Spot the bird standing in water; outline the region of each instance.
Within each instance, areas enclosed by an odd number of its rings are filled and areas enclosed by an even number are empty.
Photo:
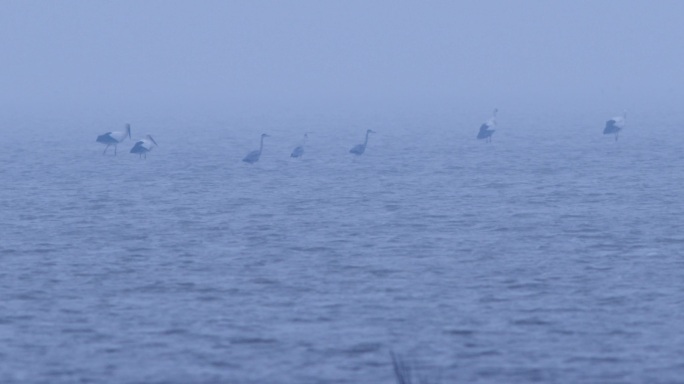
[[[145,139],[140,140],[135,143],[133,147],[130,151],[130,153],[139,154],[139,157],[143,157],[143,155],[146,160],[147,153],[151,151],[154,147],[158,145],[151,135],[147,135]]]
[[[106,145],[103,155],[104,155],[109,147],[113,145],[115,149],[115,156],[117,153],[117,145],[123,141],[124,141],[126,137],[131,138],[131,133],[130,124],[126,124],[126,131],[118,131],[108,132],[97,137],[96,142],[98,142]]]
[[[304,137],[302,141],[298,146],[294,148],[291,154],[292,159],[293,158],[298,158],[302,156],[304,152],[304,147],[308,139],[308,132],[304,134]]]
[[[491,142],[493,133],[496,131],[490,128],[496,127],[496,115],[499,109],[494,109],[493,113],[491,118],[481,125],[477,137],[480,140],[484,139],[488,142]]]
[[[368,129],[366,133],[365,140],[363,144],[359,144],[353,147],[349,152],[358,155],[362,155],[365,151],[368,142],[368,138],[370,133],[375,133],[375,131]]]
[[[264,139],[265,137],[269,137],[270,136],[264,133],[261,136],[260,144],[260,148],[249,153],[244,157],[242,161],[248,163],[252,164],[258,161],[262,152]]]
[[[618,141],[619,132],[624,128],[626,119],[626,110],[622,116],[617,116],[610,119],[606,122],[603,132],[604,135],[609,134],[615,134],[615,141]]]

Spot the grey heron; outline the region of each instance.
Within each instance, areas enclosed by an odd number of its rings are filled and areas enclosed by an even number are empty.
[[[264,139],[265,137],[269,137],[270,136],[264,133],[261,136],[260,144],[260,148],[249,153],[244,157],[242,161],[252,164],[258,161],[262,152]]]
[[[302,156],[304,152],[304,146],[305,146],[308,139],[308,132],[304,134],[304,137],[301,143],[292,150],[291,157],[294,158],[298,158]]]
[[[368,129],[365,136],[365,140],[363,144],[359,144],[353,147],[349,152],[358,155],[362,155],[365,151],[368,142],[368,138],[370,133],[375,133],[375,131]]]

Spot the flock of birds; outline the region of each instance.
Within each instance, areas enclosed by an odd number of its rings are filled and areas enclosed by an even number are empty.
[[[127,137],[131,140],[131,131],[130,124],[126,124],[126,131],[120,131],[108,132],[97,137],[96,141],[106,145],[103,155],[106,154],[107,150],[110,146],[114,147],[115,156],[117,152],[117,145],[124,141]],[[476,137],[487,142],[491,142],[496,126],[496,116],[499,109],[494,109],[491,117],[482,124]],[[148,135],[143,139],[136,141],[129,153],[138,154],[140,158],[146,158],[148,152],[158,145],[151,135]],[[610,119],[606,122],[603,132],[606,135],[614,134],[617,142],[619,133],[625,127],[626,112],[621,116],[617,116]],[[261,136],[259,149],[249,152],[241,161],[252,164],[258,162],[263,150],[264,140],[268,135],[264,133]],[[356,155],[361,155],[364,153],[368,143],[369,135],[376,132],[368,128],[366,132],[364,142],[353,147],[349,152]],[[308,132],[304,134],[302,142],[293,149],[290,156],[293,158],[299,158],[303,156],[306,143],[308,136]]]
[[[118,144],[125,140],[126,137],[131,138],[131,131],[130,124],[126,124],[126,131],[118,131],[108,132],[97,137],[96,142],[106,145],[103,155],[106,154],[107,150],[110,146],[114,146],[114,153],[116,156]],[[144,139],[138,140],[130,151],[130,153],[138,154],[141,157],[147,158],[147,153],[151,151],[157,144],[151,135],[147,135]]]

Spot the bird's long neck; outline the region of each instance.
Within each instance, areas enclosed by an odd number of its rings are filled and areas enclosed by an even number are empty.
[[[364,146],[366,146],[368,141],[369,135],[370,132],[368,130],[365,137]]]
[[[262,152],[263,148],[264,136],[262,136],[260,142],[260,147],[259,152]]]

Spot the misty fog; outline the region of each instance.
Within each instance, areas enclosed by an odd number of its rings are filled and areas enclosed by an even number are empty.
[[[392,361],[405,361],[432,383],[676,383],[684,376],[682,306],[684,224],[681,191],[684,184],[684,75],[684,1],[455,0],[451,1],[344,0],[334,1],[2,0],[0,12],[0,383],[399,383]]]
[[[444,1],[410,2],[352,0],[335,2],[303,1],[140,1],[45,2],[5,1],[0,4],[0,47],[3,53],[0,80],[0,115],[107,116],[130,120],[143,117],[214,117],[274,114],[336,114],[373,113],[388,117],[398,113],[450,117],[453,111],[476,109],[489,111],[493,106],[532,115],[542,110],[577,111],[588,109],[607,114],[628,110],[674,109],[682,95],[684,46],[677,41],[684,36],[684,3],[677,1]]]

